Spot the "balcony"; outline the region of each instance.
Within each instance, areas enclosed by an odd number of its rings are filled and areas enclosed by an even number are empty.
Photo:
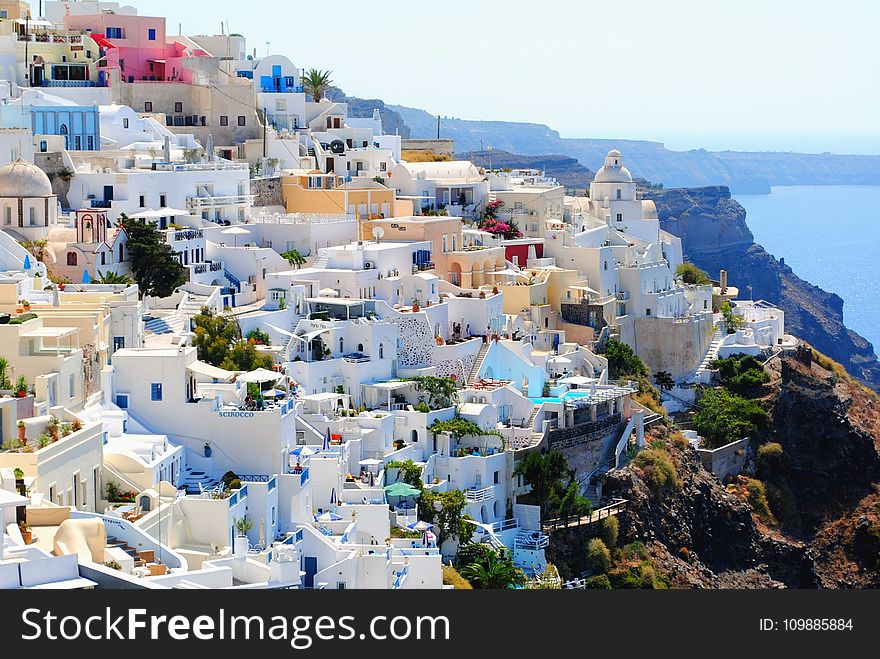
[[[107,209],[111,208],[112,204],[112,200],[89,199],[91,209]]]
[[[629,300],[630,298],[629,292],[623,291],[625,292],[618,292],[616,295],[616,299],[621,302],[625,302]]]
[[[171,230],[166,234],[170,242],[180,242],[192,240],[201,240],[204,236],[203,231],[199,229],[190,229],[186,230]]]
[[[213,196],[209,197],[187,197],[187,209],[192,212],[198,212],[204,210],[214,209],[232,206],[246,206],[252,204],[255,196],[250,194],[242,194],[238,195]]]
[[[466,490],[464,493],[465,498],[468,503],[479,503],[491,500],[495,498],[495,485],[480,489],[474,489]]]

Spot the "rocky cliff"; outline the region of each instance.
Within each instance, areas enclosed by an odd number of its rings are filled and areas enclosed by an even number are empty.
[[[747,287],[751,285],[754,298],[767,300],[785,311],[787,332],[796,335],[844,366],[849,372],[873,388],[880,389],[880,365],[871,343],[845,326],[843,322],[843,300],[835,294],[827,292],[798,277],[783,261],[778,260],[754,242],[754,238],[746,223],[746,210],[730,196],[728,187],[714,186],[692,189],[644,190],[642,198],[655,200],[663,229],[681,237],[686,258],[716,277],[721,269],[729,270],[731,284],[738,287],[742,295],[748,295]]]
[[[788,357],[770,363],[774,379],[762,401],[771,413],[772,423],[753,438],[750,454],[754,456],[758,447],[774,441],[782,447],[782,455],[771,476],[761,475],[755,461],[748,462],[749,474],[782,485],[790,492],[788,518],[796,520],[794,524],[767,523],[736,483],[726,487],[702,467],[694,452],[662,427],[653,430],[648,441],[661,446],[673,461],[680,482],[658,488],[645,468],[634,464],[608,473],[604,492],[629,500],[628,507],[619,517],[621,538],[642,541],[647,547],[654,565],[675,588],[773,587],[880,587],[880,495],[877,483],[880,478],[880,399],[873,393],[819,365]],[[562,560],[578,545],[569,541],[554,550],[554,556]]]
[[[554,178],[562,185],[569,189],[585,190],[589,188],[589,184],[593,180],[595,173],[581,164],[577,159],[571,157],[559,155],[544,155],[526,156],[492,148],[492,152],[485,150],[456,153],[456,158],[460,160],[468,160],[482,167],[492,167],[498,169],[510,168],[537,169],[544,171],[546,175]]]

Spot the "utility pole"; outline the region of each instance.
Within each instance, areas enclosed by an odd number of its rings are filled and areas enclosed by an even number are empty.
[[[439,114],[438,113],[437,122],[437,139],[440,140],[441,132],[441,118]]]
[[[267,127],[268,119],[267,110],[264,106],[263,113],[263,158],[265,159],[267,156]]]

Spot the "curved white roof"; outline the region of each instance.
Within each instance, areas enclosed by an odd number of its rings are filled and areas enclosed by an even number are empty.
[[[54,194],[48,176],[40,168],[33,164],[22,160],[18,160],[0,168],[0,197],[7,198],[32,198],[49,197]]]

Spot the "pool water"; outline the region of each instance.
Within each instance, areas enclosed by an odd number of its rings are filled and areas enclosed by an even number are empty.
[[[580,398],[585,398],[590,396],[590,392],[572,390],[567,392],[561,397],[552,397],[530,398],[536,405],[540,405],[544,403],[560,403],[564,400],[572,400]]]

